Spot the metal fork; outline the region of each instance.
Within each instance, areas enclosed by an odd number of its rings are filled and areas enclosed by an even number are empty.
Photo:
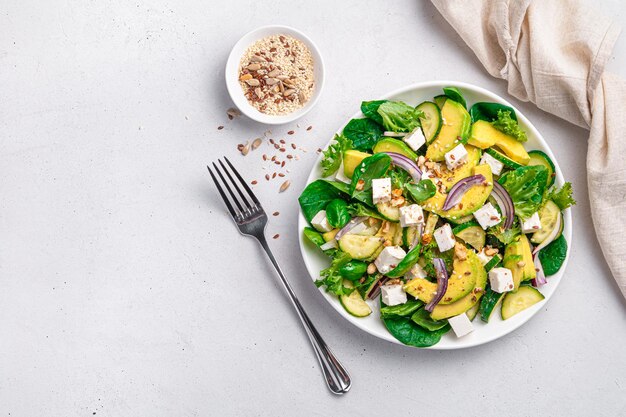
[[[235,180],[223,162],[218,159],[220,168],[214,161],[212,164],[229,196],[230,201],[209,165],[206,166],[219,192],[235,222],[241,234],[255,237],[261,245],[275,268],[288,295],[299,316],[320,364],[326,382],[332,393],[340,395],[348,392],[351,386],[350,376],[328,347],[310,320],[272,253],[269,247],[264,233],[267,222],[267,216],[260,203],[247,184],[228,159],[223,157],[238,181]],[[242,187],[247,192],[248,198],[242,191]]]

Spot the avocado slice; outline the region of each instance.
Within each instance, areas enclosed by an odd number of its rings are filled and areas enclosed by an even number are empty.
[[[356,168],[363,160],[371,155],[371,154],[355,150],[346,150],[343,157],[344,174],[349,178],[351,178],[353,173]]]
[[[506,246],[504,254],[504,267],[511,270],[514,283],[514,291],[518,289],[522,281],[535,279],[536,273],[531,253],[530,244],[526,235],[522,234],[512,242]]]
[[[407,144],[400,140],[391,138],[380,139],[373,148],[374,153],[388,152],[392,152],[400,154],[405,156],[409,158],[414,161],[417,159],[417,155]]]
[[[470,259],[477,256],[473,252],[468,251],[466,260],[461,260],[455,257],[453,263],[453,272],[448,281],[448,286],[444,296],[438,304],[450,304],[458,300],[466,295],[474,289],[479,271],[474,271],[474,264]],[[437,288],[437,284],[422,278],[415,278],[407,283],[404,287],[405,291],[423,302],[428,303],[431,301]]]
[[[468,153],[468,159],[466,163],[454,170],[450,171],[446,166],[442,164],[442,181],[448,191],[453,185],[462,179],[471,176],[474,167],[479,163],[481,156],[481,151],[479,148],[469,145],[464,145]]]
[[[492,190],[493,186],[493,179],[490,167],[486,164],[474,166],[472,170],[472,175],[482,174],[485,178],[485,183],[471,187],[463,196],[460,203],[455,206],[450,210],[444,211],[442,209],[446,199],[447,195],[437,191],[435,195],[424,202],[422,206],[425,210],[433,212],[442,217],[452,220],[456,220],[465,216],[470,215],[484,205]]]
[[[468,144],[484,149],[495,146],[502,150],[508,157],[522,165],[527,165],[530,160],[530,156],[526,151],[521,143],[514,138],[498,130],[490,123],[485,121],[479,120],[472,127],[472,132]]]
[[[469,293],[462,298],[450,304],[438,304],[433,310],[430,317],[435,320],[440,320],[459,315],[467,311],[477,304],[485,291],[487,280],[487,273],[477,257],[473,252],[468,251],[468,258],[472,265],[472,270],[476,277],[476,285]]]
[[[435,140],[427,147],[426,156],[430,161],[443,161],[445,154],[453,148],[460,142],[465,142],[470,132],[471,118],[466,109],[460,104],[452,100],[446,100],[441,110],[443,122],[441,129]]]

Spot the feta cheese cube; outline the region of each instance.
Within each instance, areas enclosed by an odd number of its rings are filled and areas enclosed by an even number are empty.
[[[374,263],[380,273],[385,274],[395,268],[402,259],[406,256],[406,252],[399,246],[388,246],[383,249],[376,259]]]
[[[502,162],[499,161],[487,153],[484,153],[481,158],[480,163],[481,164],[486,164],[490,166],[491,170],[494,175],[500,175],[504,166]]]
[[[401,227],[404,227],[416,225],[420,223],[424,223],[424,217],[422,208],[416,204],[412,204],[412,205],[400,207],[400,223]]]
[[[447,223],[442,226],[438,228],[434,231],[434,237],[439,248],[440,252],[444,252],[454,248],[456,241],[451,228],[450,224]]]
[[[493,256],[486,255],[485,250],[485,248],[483,248],[483,250],[477,253],[477,257],[478,257],[480,261],[483,266],[487,264],[493,257]]]
[[[328,232],[334,229],[329,223],[327,219],[325,210],[320,210],[314,217],[311,221],[312,226],[316,229],[321,232]]]
[[[449,318],[448,321],[457,337],[462,337],[470,333],[474,330],[472,323],[464,312],[463,313],[459,315]]]
[[[427,142],[422,131],[421,127],[417,127],[410,133],[403,137],[403,141],[414,151],[416,151],[423,146]]]
[[[487,229],[488,228],[496,225],[501,222],[501,217],[499,213],[495,207],[490,203],[488,203],[473,213],[474,216],[483,229]]]
[[[384,202],[387,202],[391,200],[391,178],[381,178],[379,179],[372,179],[372,193],[373,203],[376,204]]]
[[[336,180],[347,184],[351,184],[351,179],[346,176],[344,172],[344,167],[343,162],[342,162],[335,176],[335,178]]]
[[[449,170],[453,170],[467,162],[468,157],[468,153],[466,149],[463,144],[459,144],[451,150],[444,155],[447,166]]]
[[[395,284],[391,285],[385,285],[381,286],[381,290],[382,300],[385,304],[389,306],[393,306],[403,304],[407,302],[407,296],[401,284]]]
[[[511,291],[514,289],[514,284],[511,270],[503,267],[499,267],[493,269],[489,271],[489,279],[492,290],[496,292],[501,293]]]
[[[325,243],[320,246],[320,249],[324,251],[337,248],[338,246],[337,242],[335,239],[331,239],[331,240]]]
[[[415,264],[405,275],[405,279],[409,280],[417,278],[425,278],[427,277],[427,273],[425,271],[419,264]]]
[[[531,217],[526,220],[522,222],[521,228],[523,233],[532,233],[542,229],[542,227],[539,216],[537,212],[535,212]]]

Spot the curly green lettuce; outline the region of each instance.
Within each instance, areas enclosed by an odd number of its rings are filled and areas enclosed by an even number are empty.
[[[573,191],[571,182],[566,182],[561,189],[554,188],[547,194],[547,199],[552,200],[562,211],[576,204],[576,202],[573,197]]]
[[[508,135],[513,137],[520,142],[527,142],[527,137],[526,132],[522,130],[517,121],[511,117],[511,111],[498,110],[497,114],[497,118],[491,124],[498,130]]]
[[[321,162],[322,172],[322,176],[325,177],[332,175],[339,169],[342,161],[344,152],[352,148],[352,141],[344,136],[342,135],[335,135],[334,141],[323,153],[323,158]]]
[[[419,118],[423,116],[422,112],[410,106],[403,102],[397,101],[386,101],[378,107],[377,112],[381,117],[384,128],[388,131],[399,132],[410,132],[420,125],[420,121]]]
[[[334,255],[330,267],[320,271],[320,278],[314,282],[317,287],[326,286],[326,291],[338,295],[336,296],[348,295],[355,289],[349,288],[343,285],[343,277],[339,274],[339,269],[350,261],[352,260],[351,256],[344,252],[338,250]]]
[[[509,194],[513,202],[515,214],[523,219],[527,219],[538,211],[543,201],[543,195],[545,190],[548,173],[547,169],[543,166],[524,166],[508,172],[502,175],[498,181],[506,190]]]

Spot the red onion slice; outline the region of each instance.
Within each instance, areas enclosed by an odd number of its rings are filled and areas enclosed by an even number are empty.
[[[383,276],[375,283],[373,287],[370,291],[366,296],[367,299],[376,299],[381,292],[381,287],[390,279],[387,277]]]
[[[491,195],[493,196],[501,210],[502,214],[506,219],[503,225],[505,230],[510,229],[513,225],[515,213],[514,206],[513,202],[508,192],[496,181],[494,181],[493,188]]]
[[[562,219],[562,215],[560,211],[558,214],[557,221],[553,230],[549,236],[536,247],[535,248],[532,252],[533,256],[534,255],[549,244],[550,243],[555,240],[559,233],[561,228]]]
[[[453,207],[460,202],[464,194],[473,186],[483,183],[487,179],[481,174],[471,176],[463,179],[455,184],[450,190],[447,196],[442,209],[445,211],[449,210]]]
[[[539,258],[538,253],[533,256],[533,261],[536,273],[536,278],[531,281],[532,285],[536,287],[547,284],[547,280],[540,261]]]
[[[436,293],[432,300],[425,306],[425,311],[431,312],[440,301],[444,295],[447,290],[448,282],[448,274],[445,266],[445,262],[440,258],[433,258],[433,264],[436,272],[437,278],[437,288]]]
[[[412,178],[415,183],[417,183],[421,180],[422,172],[419,168],[416,162],[409,158],[404,155],[398,153],[392,152],[383,152],[391,157],[393,164],[406,171],[407,171]]]
[[[338,240],[356,226],[364,221],[369,218],[366,216],[360,216],[352,219],[341,229],[339,231],[335,236],[335,240],[339,241]]]

